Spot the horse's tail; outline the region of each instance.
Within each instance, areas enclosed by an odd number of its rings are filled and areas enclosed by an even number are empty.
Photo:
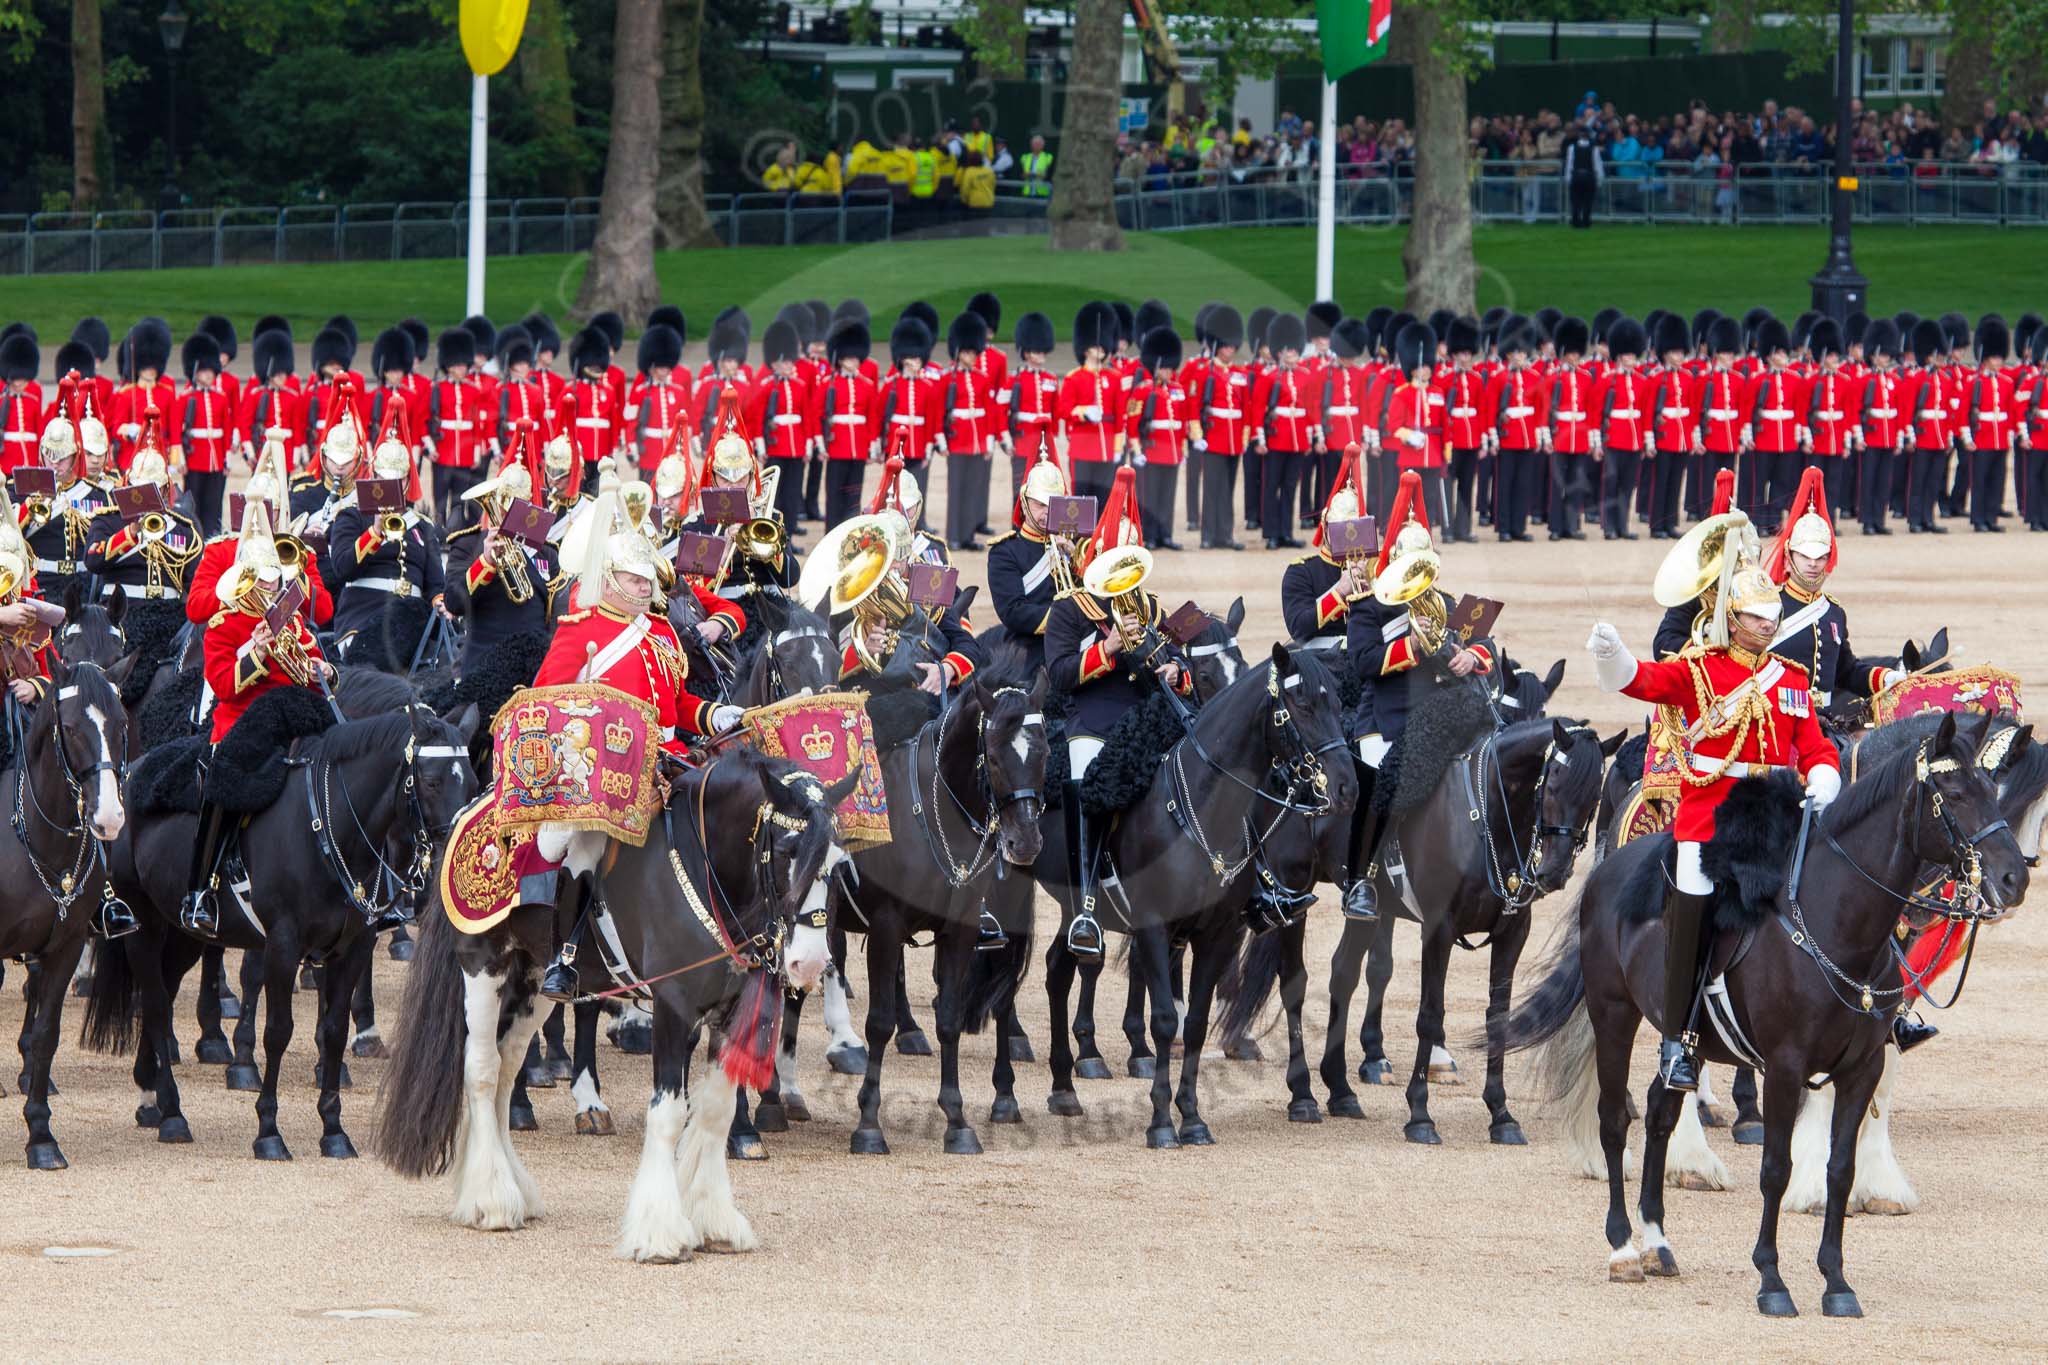
[[[126,1055],[134,1044],[137,982],[126,945],[98,939],[91,988],[81,1029],[81,1045],[90,1051],[118,1056]]]
[[[455,930],[434,898],[420,921],[414,960],[410,967],[399,1029],[394,1040],[390,1069],[380,1091],[380,1111],[374,1146],[382,1161],[411,1180],[444,1173],[453,1154],[463,1108],[466,1025],[463,975],[456,959]]]
[[[1511,1052],[1531,1049],[1552,1042],[1576,1016],[1583,1018],[1585,990],[1578,911],[1576,905],[1560,921],[1541,968],[1543,975],[1538,985],[1510,1014],[1504,1026],[1505,1049]],[[1548,1096],[1555,1099],[1561,1092],[1553,1089]]]
[[[1536,1087],[1543,1100],[1560,1104],[1564,1111],[1567,1160],[1574,1171],[1589,1178],[1605,1179],[1607,1168],[1599,1133],[1596,1035],[1586,1006],[1579,917],[1575,909],[1561,920],[1544,964],[1544,976],[1530,996],[1510,1014],[1505,1029],[1507,1051],[1536,1049]]]
[[[1021,930],[1008,930],[1009,944],[1001,952],[977,952],[971,975],[963,1031],[978,1035],[997,1007],[1007,1004],[1012,1008],[1027,978],[1033,952],[1032,928],[1028,920]]]
[[[1222,1008],[1216,1027],[1216,1037],[1226,1040],[1250,1036],[1280,975],[1283,952],[1282,936],[1289,930],[1275,930],[1251,937],[1233,957],[1218,982],[1217,992]]]

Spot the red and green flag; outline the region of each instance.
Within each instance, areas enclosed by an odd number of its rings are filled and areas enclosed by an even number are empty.
[[[1318,6],[1318,35],[1325,77],[1332,82],[1384,56],[1387,50],[1392,16],[1392,0],[1326,0]]]

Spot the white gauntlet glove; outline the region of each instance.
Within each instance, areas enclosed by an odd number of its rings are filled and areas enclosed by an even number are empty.
[[[1617,692],[1634,680],[1637,664],[1619,633],[1611,624],[1600,622],[1593,629],[1586,645],[1593,657],[1597,683],[1604,692]]]
[[[713,732],[722,733],[739,725],[744,715],[744,709],[736,705],[727,704],[714,707],[711,717]]]
[[[1808,775],[1806,786],[1806,802],[1817,813],[1825,809],[1839,795],[1842,783],[1838,769],[1831,766],[1815,767]]]

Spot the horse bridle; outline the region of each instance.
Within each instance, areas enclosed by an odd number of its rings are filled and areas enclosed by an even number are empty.
[[[1503,902],[1504,913],[1515,914],[1531,905],[1540,893],[1536,875],[1546,837],[1570,839],[1574,861],[1589,839],[1592,810],[1578,827],[1546,823],[1543,816],[1551,767],[1561,758],[1569,764],[1569,748],[1561,755],[1554,739],[1546,744],[1533,794],[1532,830],[1528,852],[1524,854],[1512,822],[1507,831],[1510,848],[1517,862],[1503,872],[1487,806],[1485,772],[1487,755],[1493,755],[1493,786],[1503,812],[1510,804],[1498,756],[1498,732],[1474,753],[1473,765],[1482,772],[1476,782],[1468,775],[1472,800],[1469,816],[1479,826],[1487,856],[1486,869],[1491,893]],[[1566,733],[1570,739],[1596,734],[1587,726],[1570,726]]]
[[[775,839],[761,840],[762,830],[770,827],[798,837],[809,832],[823,802],[824,790],[814,775],[801,771],[785,775],[784,783],[804,797],[813,810],[806,819],[785,814],[765,798],[756,807],[749,845],[758,850],[754,860],[754,896],[742,910],[736,910],[720,882],[711,857],[705,811],[710,771],[725,759],[722,755],[698,770],[704,777],[697,791],[696,818],[691,830],[697,856],[701,858],[709,898],[700,894],[683,862],[675,834],[673,802],[663,802],[662,815],[669,867],[695,919],[722,948],[717,956],[647,980],[655,981],[725,959],[744,970],[778,969],[786,932],[796,915],[780,913],[796,888],[793,880],[788,887],[777,886],[773,864],[777,848]],[[768,917],[762,929],[743,937],[738,931],[742,914],[764,906]],[[811,916],[811,928],[825,929],[827,914],[822,908]],[[718,913],[721,901],[728,912],[724,918]],[[733,919],[729,928],[723,918]]]
[[[985,709],[980,717],[977,736],[977,777],[985,814],[978,820],[944,779],[939,756],[956,706],[943,706],[939,717],[920,728],[911,740],[912,813],[936,861],[945,872],[949,886],[956,889],[979,876],[993,862],[1002,813],[1021,802],[1042,799],[1040,788],[1019,786],[1003,793],[996,790],[990,778],[985,744],[989,715]],[[966,865],[955,860],[945,828],[945,817],[939,799],[942,792],[979,842]],[[926,803],[916,786],[925,733],[935,725],[939,733],[934,743],[929,818]],[[1029,694],[1022,686],[1003,685],[988,696],[991,702],[1007,695],[1028,698]],[[1043,724],[1043,713],[1028,712],[1021,725]]]
[[[310,768],[306,785],[306,800],[310,827],[317,837],[323,857],[354,910],[366,916],[380,913],[403,894],[416,897],[425,887],[431,873],[434,845],[452,830],[453,820],[437,825],[428,817],[420,790],[417,765],[421,759],[447,758],[468,761],[468,750],[456,745],[420,745],[416,727],[407,739],[401,788],[413,819],[412,854],[403,872],[386,861],[379,843],[369,838],[344,780],[341,784],[342,803],[362,843],[370,849],[380,885],[392,888],[389,898],[373,903],[362,881],[356,878],[334,833],[334,806],[331,787],[336,763],[320,762],[317,784]],[[410,724],[413,709],[407,707]]]
[[[1802,808],[1802,825],[1784,896],[1791,912],[1777,917],[1792,942],[1822,969],[1824,979],[1841,1004],[1855,1012],[1879,1019],[1892,1012],[1890,1004],[1878,1009],[1877,1002],[1904,997],[1909,991],[1935,1009],[1947,1009],[1957,1001],[1966,983],[1978,931],[1985,919],[1981,844],[2010,827],[2003,817],[1991,821],[1972,834],[1964,835],[1933,778],[1957,772],[1964,766],[1958,758],[1929,758],[1931,737],[1920,740],[1914,755],[1915,782],[1941,824],[1949,861],[1946,869],[1958,892],[1953,900],[1943,900],[1915,890],[1903,895],[1869,875],[1841,844],[1831,827],[1822,830],[1829,848],[1863,881],[1905,907],[1966,926],[1967,939],[1961,971],[1947,1002],[1937,1004],[1927,990],[1936,969],[1916,974],[1909,965],[1896,934],[1886,941],[1903,983],[1895,988],[1859,982],[1835,963],[1821,947],[1806,920],[1798,895],[1814,808],[1809,802]],[[1915,837],[1922,802],[1914,801]],[[1854,1002],[1843,996],[1842,986],[1858,993]]]
[[[111,773],[118,790],[125,784],[125,729],[122,758],[112,758],[112,744],[106,746],[107,757],[81,771],[73,766],[64,741],[61,704],[76,692],[76,683],[59,683],[52,720],[53,742],[59,765],[73,800],[73,823],[65,825],[49,816],[34,785],[25,750],[26,726],[18,753],[17,791],[9,823],[37,880],[55,904],[61,921],[83,890],[87,862],[96,856],[102,871],[102,901],[118,900],[107,877],[104,845],[87,830],[85,817],[86,785],[101,773]],[[27,809],[30,803],[43,826],[62,837],[79,839],[70,869],[59,874],[54,883],[29,841]],[[73,675],[80,668],[91,668],[111,687],[103,666],[93,660],[78,660],[68,665]]]

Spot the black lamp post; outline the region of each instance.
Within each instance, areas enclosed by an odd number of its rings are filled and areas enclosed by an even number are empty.
[[[166,0],[166,7],[156,20],[167,57],[166,140],[166,158],[164,182],[160,194],[160,211],[170,211],[179,207],[182,197],[176,182],[177,166],[177,57],[183,46],[190,21],[177,0]]]
[[[1854,266],[1851,247],[1851,214],[1856,186],[1852,162],[1854,131],[1851,125],[1852,64],[1855,59],[1854,0],[1839,0],[1836,70],[1836,144],[1834,150],[1832,213],[1829,252],[1821,271],[1811,278],[1813,308],[1844,325],[1851,312],[1867,311],[1867,280]]]

